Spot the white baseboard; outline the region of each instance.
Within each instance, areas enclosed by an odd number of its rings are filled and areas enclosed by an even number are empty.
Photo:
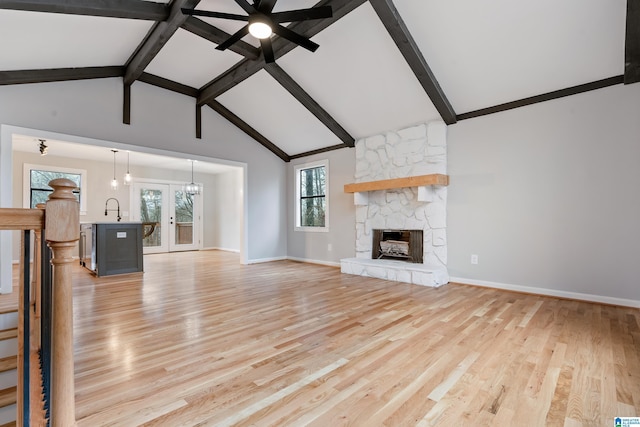
[[[218,250],[228,252],[236,253],[240,253],[240,250],[238,249],[234,249],[219,247],[207,247],[202,249],[203,250]]]
[[[564,291],[544,288],[532,287],[479,280],[456,277],[450,277],[450,282],[469,285],[485,287],[505,290],[517,292],[550,296],[569,299],[607,304],[627,307],[640,308],[640,301],[620,298],[581,293]]]
[[[287,258],[286,256],[282,256],[280,257],[265,258],[259,259],[255,259],[249,260],[248,259],[247,264],[253,264],[269,262],[276,261],[286,260]]]
[[[288,256],[287,259],[289,260],[308,263],[328,266],[335,267],[339,267],[341,266],[340,262],[336,262],[319,260],[310,259],[295,257]]]

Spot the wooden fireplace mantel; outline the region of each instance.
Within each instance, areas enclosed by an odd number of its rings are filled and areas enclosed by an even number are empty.
[[[449,176],[442,174],[427,174],[429,175],[424,175],[408,177],[365,182],[358,183],[344,184],[344,193],[353,193],[401,188],[412,187],[419,187],[436,185],[441,186],[448,186],[449,182]]]

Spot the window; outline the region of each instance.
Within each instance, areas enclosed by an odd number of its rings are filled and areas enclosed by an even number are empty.
[[[303,231],[328,231],[329,224],[328,211],[328,160],[300,165],[295,169],[296,173],[296,229]]]
[[[79,188],[73,191],[80,203],[80,214],[86,214],[86,200],[84,188],[86,185],[86,170],[62,168],[51,166],[24,164],[24,168],[23,172],[24,180],[23,207],[28,208],[35,208],[37,204],[46,202],[53,190],[48,184],[51,180],[59,178],[67,178],[74,182]]]

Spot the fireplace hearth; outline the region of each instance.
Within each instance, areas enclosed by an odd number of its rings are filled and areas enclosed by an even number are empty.
[[[394,230],[372,229],[372,235],[373,239],[372,246],[372,259],[390,259],[403,260],[412,263],[423,263],[423,230]]]

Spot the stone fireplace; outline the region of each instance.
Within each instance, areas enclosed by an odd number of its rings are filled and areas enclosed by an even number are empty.
[[[423,264],[423,230],[394,230],[374,229],[372,232],[372,259],[390,259],[401,260],[412,263]]]
[[[356,161],[355,184],[345,185],[345,191],[353,192],[356,206],[356,237],[355,258],[341,259],[341,272],[429,286],[439,286],[448,282],[446,234],[446,207],[448,178],[446,174],[446,125],[442,122],[432,122],[367,138],[356,141]],[[421,257],[411,253],[411,242],[416,240],[419,234],[421,246],[414,242],[413,249],[420,248]],[[380,241],[392,241],[384,245],[388,253],[380,257]],[[410,230],[421,231],[411,236]],[[383,237],[387,231],[389,238]]]

